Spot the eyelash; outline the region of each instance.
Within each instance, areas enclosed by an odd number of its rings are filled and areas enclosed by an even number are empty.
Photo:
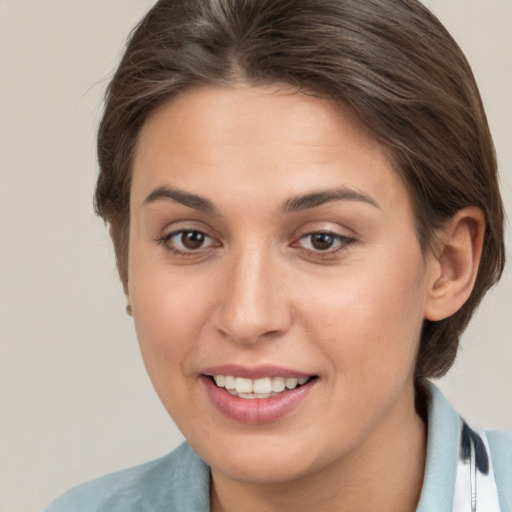
[[[206,247],[200,246],[197,250],[184,248],[185,249],[180,249],[176,247],[172,244],[172,239],[177,236],[181,235],[181,237],[186,234],[198,234],[204,236],[205,240],[211,239],[210,240],[214,241],[214,239],[204,232],[200,230],[196,229],[180,229],[167,234],[160,238],[155,241],[163,245],[165,249],[178,256],[186,258],[187,257],[193,257],[198,255],[199,251],[204,251],[205,249],[209,249],[216,246],[214,243],[211,247]],[[218,243],[217,246],[221,246]]]
[[[184,258],[197,256],[202,252],[213,248],[220,247],[221,243],[215,243],[213,238],[203,231],[195,229],[180,229],[167,234],[155,240],[166,248],[165,249],[177,256]],[[335,256],[340,252],[345,250],[356,241],[354,237],[348,237],[332,231],[313,231],[300,236],[297,241],[290,245],[292,247],[300,247],[300,241],[316,236],[324,236],[331,237],[335,245],[337,242],[337,247],[324,250],[301,247],[309,256],[320,258],[331,258]],[[204,236],[204,240],[211,240],[213,243],[206,247],[202,246],[195,249],[179,249],[172,243],[172,239],[179,236],[183,237],[186,233]]]
[[[313,231],[300,236],[299,241],[316,236],[326,236],[332,238],[334,244],[338,244],[333,248],[330,247],[326,250],[303,248],[309,256],[324,258],[330,258],[335,256],[340,252],[346,250],[356,240],[352,237],[348,237],[332,231]],[[297,246],[298,242],[292,244],[292,247]]]

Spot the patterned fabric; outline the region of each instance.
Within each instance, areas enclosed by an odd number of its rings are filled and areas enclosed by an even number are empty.
[[[485,433],[477,433],[470,428],[465,421],[461,418],[459,461],[458,463],[453,506],[453,512],[499,512],[500,508],[497,488],[488,443]]]

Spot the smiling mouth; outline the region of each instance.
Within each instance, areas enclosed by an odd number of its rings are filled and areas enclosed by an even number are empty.
[[[317,377],[316,376],[300,377],[265,377],[257,379],[220,375],[209,376],[217,387],[225,389],[230,394],[236,397],[248,399],[263,399],[270,398],[301,387]]]

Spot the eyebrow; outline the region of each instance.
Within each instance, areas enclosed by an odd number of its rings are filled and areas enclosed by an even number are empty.
[[[360,191],[347,187],[342,187],[332,190],[322,190],[291,198],[285,201],[281,209],[283,213],[292,213],[314,208],[330,202],[343,200],[364,202],[376,208],[380,208],[377,202],[370,196]],[[146,197],[143,204],[150,204],[162,200],[166,201],[170,200],[199,211],[218,214],[218,210],[210,200],[198,195],[174,188],[166,186],[162,186],[157,188]]]
[[[144,204],[148,204],[163,200],[170,200],[181,204],[187,207],[204,212],[213,213],[218,213],[217,210],[211,201],[201,196],[166,186],[160,186],[148,195],[144,201]]]
[[[295,197],[290,199],[285,202],[282,208],[283,213],[291,213],[314,208],[330,202],[343,200],[363,202],[380,209],[378,203],[370,196],[360,191],[347,187],[343,187],[332,190],[321,190],[304,195]]]

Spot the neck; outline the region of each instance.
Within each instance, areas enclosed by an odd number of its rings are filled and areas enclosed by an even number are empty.
[[[420,495],[423,479],[426,451],[426,427],[423,421],[414,411],[414,390],[408,398],[408,407],[393,411],[357,451],[330,466],[291,481],[267,484],[250,483],[233,480],[212,470],[211,512],[233,512],[241,510],[245,512],[259,512],[263,510],[270,512],[298,512],[316,510],[327,512],[378,510],[382,512],[415,512]]]

